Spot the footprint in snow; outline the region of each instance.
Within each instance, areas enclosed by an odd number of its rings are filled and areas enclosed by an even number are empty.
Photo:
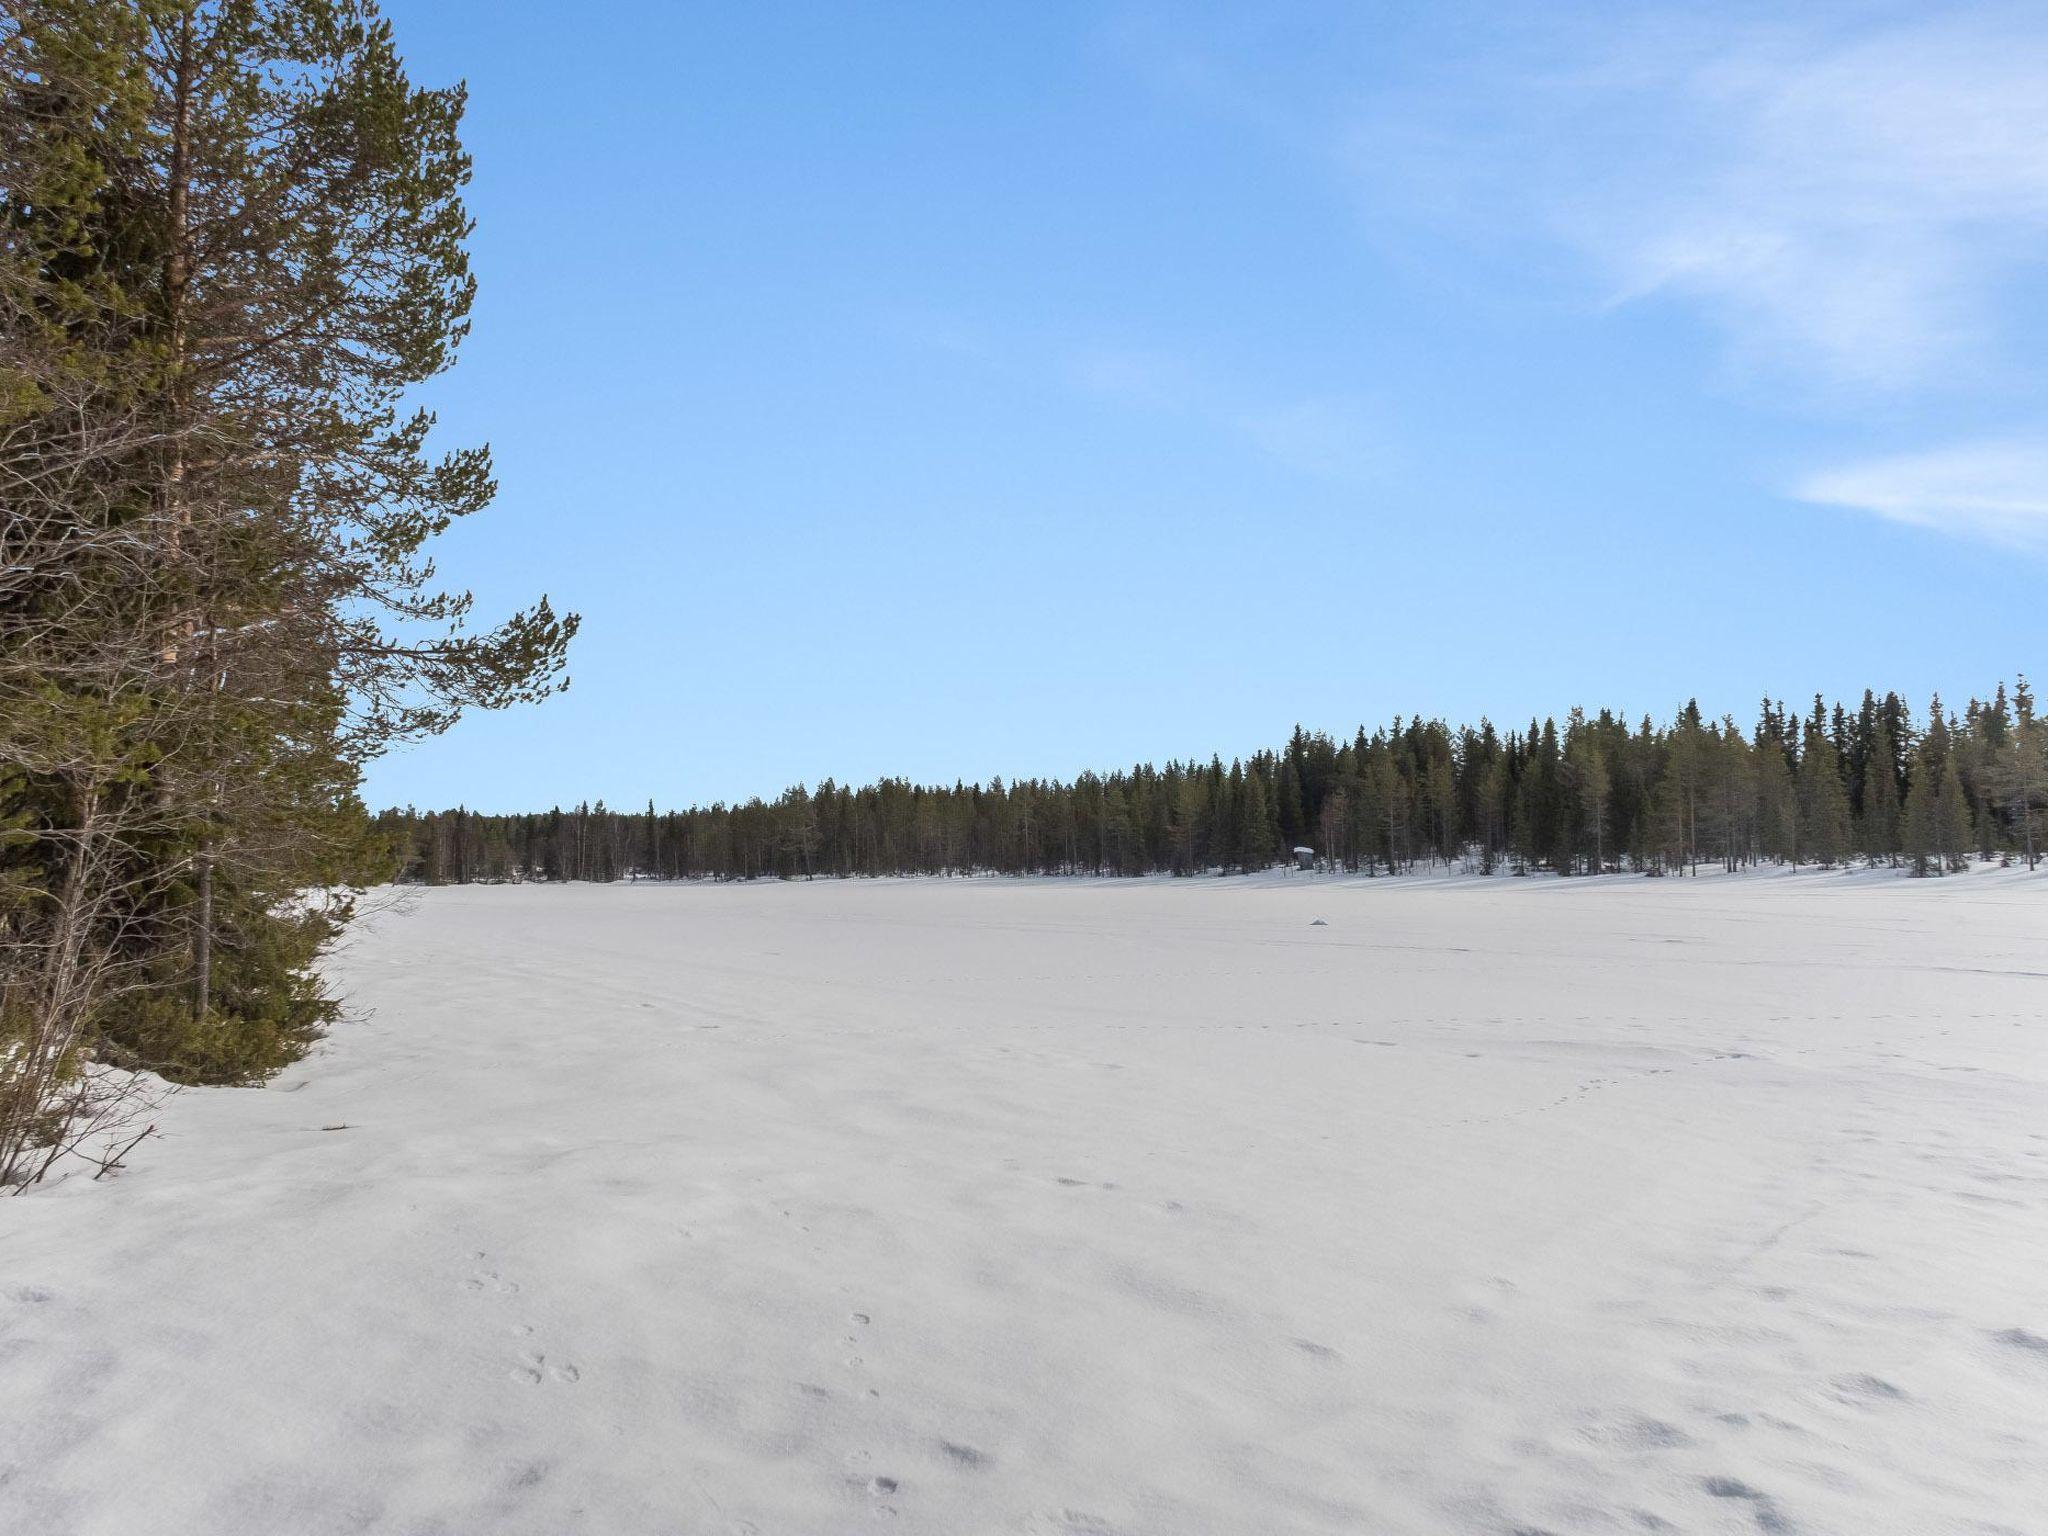
[[[978,1469],[987,1466],[991,1459],[988,1454],[970,1445],[942,1439],[937,1442],[940,1451],[950,1462],[965,1468]]]
[[[896,1516],[897,1511],[894,1505],[882,1501],[897,1493],[900,1485],[896,1478],[885,1475],[877,1475],[863,1479],[857,1476],[848,1479],[849,1486],[863,1492],[876,1501],[872,1507],[875,1516],[885,1518]],[[846,1458],[848,1465],[857,1465],[856,1457],[861,1461],[867,1460],[864,1453],[856,1453]]]
[[[1640,1452],[1686,1448],[1694,1443],[1693,1437],[1672,1423],[1638,1414],[1614,1418],[1594,1414],[1577,1432],[1589,1442]]]
[[[1779,1511],[1769,1495],[1736,1479],[1722,1476],[1710,1476],[1701,1481],[1703,1489],[1712,1497],[1745,1501],[1751,1505],[1755,1523],[1760,1530],[1774,1534],[1792,1531],[1792,1525]]]
[[[2018,1350],[2048,1358],[2048,1337],[2042,1337],[2017,1326],[1995,1332],[1992,1337],[1995,1342]]]
[[[1868,1404],[1876,1401],[1905,1399],[1905,1391],[1890,1382],[1871,1374],[1860,1373],[1833,1378],[1832,1386],[1835,1396],[1841,1401],[1859,1405]]]
[[[477,1269],[464,1282],[465,1289],[475,1293],[489,1292],[507,1296],[517,1294],[519,1290],[517,1283],[505,1280],[500,1273],[492,1269]],[[488,1259],[488,1253],[478,1250],[470,1255],[474,1261],[482,1261]]]
[[[513,1378],[536,1386],[548,1378],[567,1384],[572,1384],[580,1380],[580,1369],[572,1363],[560,1363],[550,1366],[544,1354],[531,1353],[523,1357],[523,1363],[512,1371]]]

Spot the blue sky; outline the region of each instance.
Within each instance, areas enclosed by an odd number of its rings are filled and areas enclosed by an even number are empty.
[[[428,391],[448,442],[490,441],[503,487],[497,505],[442,541],[442,573],[499,612],[542,592],[585,615],[568,694],[541,708],[480,717],[372,767],[369,800],[525,810],[583,798],[675,805],[774,793],[796,781],[1044,775],[1277,743],[1296,722],[1338,731],[1414,711],[1512,724],[1577,703],[1666,716],[1689,695],[1748,721],[1760,694],[1966,693],[2042,660],[2048,554],[2048,15],[2038,6],[1713,6],[696,4],[625,0],[564,11],[527,0],[386,0],[416,79],[469,81],[479,299],[462,361]]]

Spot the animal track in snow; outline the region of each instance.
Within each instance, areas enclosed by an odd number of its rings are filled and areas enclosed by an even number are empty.
[[[513,1378],[535,1386],[550,1378],[566,1385],[580,1381],[580,1370],[575,1364],[563,1362],[550,1366],[544,1354],[533,1352],[522,1357],[522,1363],[512,1371]]]
[[[1290,1341],[1294,1348],[1313,1358],[1332,1363],[1342,1362],[1342,1355],[1334,1348],[1303,1338],[1295,1338]]]
[[[880,1518],[893,1517],[897,1512],[895,1506],[882,1501],[898,1492],[900,1485],[895,1476],[877,1475],[860,1482],[856,1481],[855,1485],[861,1488],[874,1500],[873,1513]]]
[[[965,1468],[977,1469],[987,1466],[991,1459],[987,1453],[967,1444],[942,1439],[937,1442],[940,1452],[951,1462]]]
[[[1992,1337],[1994,1341],[2006,1346],[2048,1358],[2048,1339],[2018,1327],[2011,1327],[1994,1333]]]
[[[1878,1401],[1903,1400],[1907,1393],[1890,1382],[1866,1372],[1835,1377],[1832,1382],[1833,1394],[1842,1401],[1863,1406]]]
[[[849,1315],[849,1324],[856,1330],[869,1324],[869,1314],[857,1312]],[[844,1356],[843,1364],[850,1369],[861,1369],[864,1365],[864,1357],[857,1353]],[[842,1342],[858,1346],[860,1334],[855,1331],[844,1334]]]
[[[1693,1438],[1677,1426],[1665,1421],[1638,1414],[1611,1419],[1600,1416],[1580,1427],[1579,1434],[1589,1441],[1631,1452],[1642,1452],[1683,1448],[1694,1443]]]
[[[1793,1527],[1778,1510],[1771,1496],[1736,1479],[1723,1476],[1709,1476],[1701,1482],[1705,1492],[1714,1497],[1747,1501],[1752,1507],[1754,1518],[1759,1529],[1768,1533],[1789,1532]]]

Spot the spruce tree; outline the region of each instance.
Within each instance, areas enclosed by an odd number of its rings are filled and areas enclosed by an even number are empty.
[[[1944,767],[1935,810],[1937,845],[1950,873],[1961,873],[1967,868],[1969,847],[1972,835],[1969,810],[1956,754],[1952,750]]]
[[[1833,740],[1819,722],[1820,703],[1816,701],[1816,719],[1808,725],[1799,775],[1800,809],[1800,840],[1809,858],[1826,867],[1846,861],[1851,844],[1850,811]]]
[[[2013,697],[2010,733],[1998,757],[1993,780],[2028,870],[2038,867],[2039,841],[2036,826],[2038,808],[2048,800],[2048,724],[2035,719],[2033,695],[2023,674],[2017,678]]]
[[[1243,775],[1241,792],[1238,796],[1235,841],[1238,861],[1244,871],[1250,873],[1269,868],[1274,860],[1276,834],[1272,817],[1272,809],[1262,774],[1255,767]]]
[[[1567,754],[1567,766],[1576,798],[1579,824],[1584,828],[1589,842],[1590,872],[1597,874],[1605,872],[1607,847],[1607,824],[1612,791],[1611,775],[1599,744],[1588,735],[1580,734]]]
[[[1302,785],[1294,753],[1290,753],[1281,763],[1277,780],[1276,819],[1281,839],[1290,844],[1299,843],[1307,837],[1309,831]],[[1297,726],[1296,743],[1300,740],[1300,731]]]
[[[1968,811],[1962,785],[1954,736],[1938,696],[1932,702],[1928,727],[1913,757],[1905,814],[1905,844],[1916,875],[1937,875],[1964,869],[1970,836]]]
[[[1891,728],[1884,719],[1874,715],[1863,785],[1861,833],[1863,852],[1873,862],[1881,860],[1895,865],[1899,851],[1901,806]]]
[[[1911,771],[1902,824],[1902,849],[1914,875],[1925,876],[1942,873],[1942,864],[1936,856],[1938,829],[1936,802],[1942,765],[1917,756]]]
[[[1794,774],[1783,751],[1773,741],[1759,742],[1755,755],[1757,783],[1757,819],[1759,845],[1765,857],[1797,864],[1800,854],[1798,794]]]

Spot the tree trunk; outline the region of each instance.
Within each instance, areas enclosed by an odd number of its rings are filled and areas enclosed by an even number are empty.
[[[210,1009],[214,875],[213,861],[209,852],[201,852],[197,867],[197,930],[195,946],[195,977],[194,986],[195,1016],[203,1023]]]

